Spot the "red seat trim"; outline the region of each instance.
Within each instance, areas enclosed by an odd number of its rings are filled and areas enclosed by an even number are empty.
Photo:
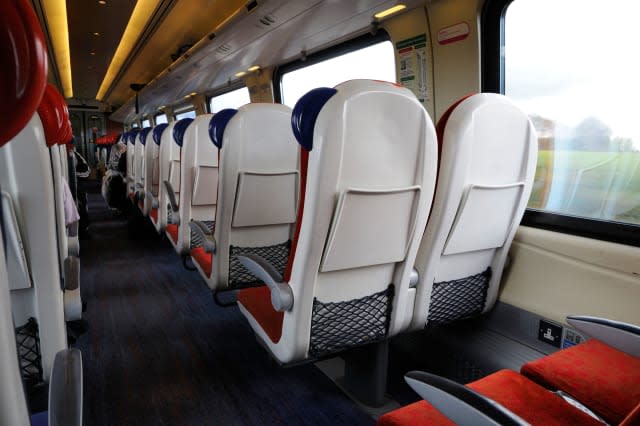
[[[253,317],[257,321],[273,343],[277,343],[281,339],[284,313],[275,311],[272,305],[269,288],[265,286],[243,289],[238,294],[238,301]]]
[[[150,211],[149,215],[153,222],[156,223],[158,222],[158,209],[154,208]]]
[[[171,238],[176,244],[178,241],[178,225],[174,224],[168,224],[166,227],[166,232]]]
[[[211,275],[212,270],[213,254],[206,252],[203,247],[196,247],[191,250],[191,256],[195,262],[197,262],[200,267],[205,274],[208,279]]]

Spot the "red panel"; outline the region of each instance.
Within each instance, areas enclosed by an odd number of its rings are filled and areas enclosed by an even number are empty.
[[[562,390],[571,395],[610,423],[618,424],[629,414],[640,401],[640,359],[614,349],[595,339],[558,352],[522,366],[522,373],[541,385],[553,390]]]
[[[242,290],[238,293],[238,301],[254,318],[269,337],[272,342],[276,343],[280,340],[282,333],[282,328],[284,313],[275,311],[272,305],[269,288],[265,286],[250,288]]]
[[[178,225],[174,224],[168,224],[166,228],[166,233],[171,237],[175,244],[176,243],[178,242]]]
[[[201,247],[197,247],[191,250],[191,256],[195,262],[197,262],[207,277],[210,277],[212,272],[212,268],[213,254],[207,252]]]

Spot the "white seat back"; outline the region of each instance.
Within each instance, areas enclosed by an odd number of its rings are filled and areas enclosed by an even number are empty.
[[[186,130],[184,136],[181,155],[180,202],[180,219],[178,239],[178,251],[187,253],[191,246],[192,239],[196,243],[197,238],[190,231],[189,224],[190,220],[197,220],[211,225],[215,221],[218,186],[218,149],[211,142],[209,135],[209,126],[212,116],[211,114],[204,114],[196,117]]]
[[[415,264],[420,277],[413,328],[422,328],[426,324],[441,324],[483,313],[492,307],[496,299],[505,260],[512,240],[524,212],[531,190],[537,159],[537,136],[532,124],[526,115],[501,94],[476,94],[461,101],[448,110],[438,123],[441,151],[437,188],[434,204]]]
[[[170,170],[172,158],[175,154],[175,143],[173,137],[173,132],[176,122],[173,122],[168,124],[164,130],[159,131],[160,143],[158,151],[158,168],[159,172],[158,179],[158,203],[157,222],[155,222],[157,232],[164,232],[167,224],[167,217],[168,213],[167,204],[167,196],[163,182],[170,180]]]
[[[383,339],[406,329],[412,316],[415,291],[409,284],[415,257],[428,215],[434,188],[437,159],[436,137],[433,125],[425,110],[409,90],[390,83],[367,80],[351,80],[332,88],[315,89],[301,98],[294,109],[292,121],[297,138],[303,150],[302,184],[304,188],[297,240],[294,240],[291,267],[284,276],[293,293],[293,307],[283,314],[280,334],[266,333],[253,313],[260,310],[247,296],[253,289],[240,291],[239,299],[241,308],[270,350],[282,362],[312,358]]]
[[[133,129],[127,133],[125,137],[126,141],[127,148],[126,165],[126,172],[127,192],[131,197],[135,192],[135,145],[139,129]]]
[[[144,178],[145,158],[144,154],[147,141],[151,138],[151,127],[148,127],[141,130],[136,137],[136,142],[134,148],[134,161],[133,165],[134,169],[134,178],[135,192],[139,201],[143,193],[144,183]],[[139,205],[143,205],[140,201]]]
[[[153,223],[157,223],[157,210],[159,206],[158,202],[159,184],[159,158],[161,135],[169,124],[163,123],[153,128],[153,129],[148,137],[144,147],[144,165],[143,170],[144,174],[143,185],[143,190],[145,195],[144,202],[143,214],[150,216]]]
[[[256,253],[270,258],[279,270],[284,270],[288,257],[295,224],[299,187],[299,152],[290,124],[291,108],[278,104],[256,104],[244,105],[237,110],[223,110],[213,117],[211,138],[220,150],[220,168],[216,217],[214,234],[218,249],[213,259],[212,277],[208,282],[212,289],[222,290],[263,284],[238,262],[234,255],[245,253]]]

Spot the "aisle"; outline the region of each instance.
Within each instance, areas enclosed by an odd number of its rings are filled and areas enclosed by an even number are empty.
[[[373,425],[373,420],[342,394],[334,384],[312,365],[283,369],[275,365],[258,343],[237,308],[221,308],[214,303],[209,290],[196,272],[186,271],[168,242],[143,231],[139,225],[128,226],[126,219],[114,219],[98,192],[88,194],[91,221],[90,238],[81,242],[82,292],[88,306],[85,316],[90,329],[75,345],[82,350],[84,366],[84,408],[86,425],[271,425],[279,424],[338,425]]]

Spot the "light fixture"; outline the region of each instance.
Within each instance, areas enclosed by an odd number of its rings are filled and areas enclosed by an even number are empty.
[[[260,68],[260,66],[258,65],[254,65],[250,67],[249,67],[247,71],[250,72],[258,71]]]
[[[98,3],[101,5],[106,5],[107,1],[105,0],[98,0]]]
[[[100,36],[100,33],[98,32],[94,32],[93,35],[96,36]]]
[[[114,80],[148,22],[154,16],[153,12],[157,7],[161,0],[138,0],[136,4],[117,48],[96,96],[97,101],[102,101],[108,90],[114,82]]]
[[[96,53],[94,52],[90,52],[90,55],[95,56]]]
[[[235,74],[235,77],[240,78],[246,75],[248,73],[244,71],[240,71]]]
[[[165,105],[161,105],[163,106],[158,107],[158,110],[162,110],[167,107]]]
[[[378,13],[374,14],[374,18],[379,20],[406,9],[406,5],[402,4],[398,4],[394,6]]]
[[[194,96],[198,94],[196,92],[192,92],[192,94],[191,92],[189,96]]]
[[[66,1],[62,0],[43,0],[43,6],[45,19],[51,36],[52,44],[52,48],[60,77],[63,93],[65,98],[69,98],[73,97],[71,65],[69,41],[69,33],[67,16]]]

